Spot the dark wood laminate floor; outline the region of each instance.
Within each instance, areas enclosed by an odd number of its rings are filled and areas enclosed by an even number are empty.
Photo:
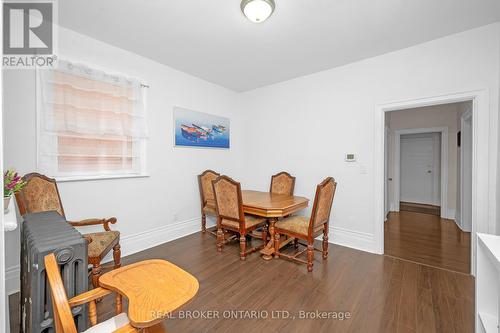
[[[316,254],[313,273],[307,273],[305,266],[283,260],[263,261],[258,254],[250,254],[246,262],[240,262],[238,255],[238,244],[225,246],[223,254],[216,253],[215,239],[207,234],[197,233],[124,258],[124,264],[151,258],[160,258],[168,260],[188,271],[199,279],[200,289],[196,297],[182,310],[217,310],[221,319],[167,319],[168,332],[361,332],[473,332],[474,281],[471,276],[421,265],[388,257],[366,253],[339,246],[331,246],[328,261],[322,261],[320,254]],[[271,317],[271,311],[285,310],[297,318],[239,319],[222,319],[226,310],[258,311]],[[331,319],[298,319],[299,311],[349,311],[352,317],[343,321]],[[107,296],[98,306],[100,321],[113,315],[113,299]],[[12,311],[18,303],[15,294],[11,299]],[[17,318],[12,317],[11,322],[16,333]]]
[[[470,233],[461,231],[454,221],[440,218],[434,215],[403,211],[401,212],[391,212],[385,226],[385,254],[392,256],[425,264],[468,274],[470,271],[470,255],[471,238]]]

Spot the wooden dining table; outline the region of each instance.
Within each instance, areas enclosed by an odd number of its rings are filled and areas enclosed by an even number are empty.
[[[268,192],[249,190],[242,190],[242,195],[243,209],[245,213],[268,218],[270,239],[265,248],[260,251],[263,259],[268,260],[273,259],[273,253],[275,252],[273,239],[274,239],[275,224],[278,218],[284,217],[308,207],[309,199],[304,197],[287,195],[283,194],[276,194]],[[292,239],[285,239],[280,242],[280,248],[289,243]],[[211,203],[209,200],[208,204],[216,205],[213,199]]]

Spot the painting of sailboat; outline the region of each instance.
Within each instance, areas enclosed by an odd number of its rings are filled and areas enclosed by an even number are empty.
[[[230,145],[230,122],[228,118],[213,115],[186,109],[175,106],[173,111],[174,117],[174,136],[175,146],[180,147],[196,147],[223,148],[229,149]]]

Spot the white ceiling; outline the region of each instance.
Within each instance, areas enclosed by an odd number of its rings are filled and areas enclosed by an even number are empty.
[[[79,0],[63,0],[59,3],[59,21],[63,26],[149,58],[164,64],[236,91],[245,91],[371,57],[500,20],[500,0],[276,0],[276,11],[268,21],[260,24],[251,23],[240,13],[240,0],[101,0],[97,1]]]

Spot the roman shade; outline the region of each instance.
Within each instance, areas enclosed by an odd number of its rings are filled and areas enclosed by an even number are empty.
[[[55,68],[37,70],[39,87],[38,92],[38,170],[52,176],[89,176],[139,174],[143,173],[144,145],[148,135],[144,103],[144,89],[137,79],[111,74],[82,65],[60,60]]]

